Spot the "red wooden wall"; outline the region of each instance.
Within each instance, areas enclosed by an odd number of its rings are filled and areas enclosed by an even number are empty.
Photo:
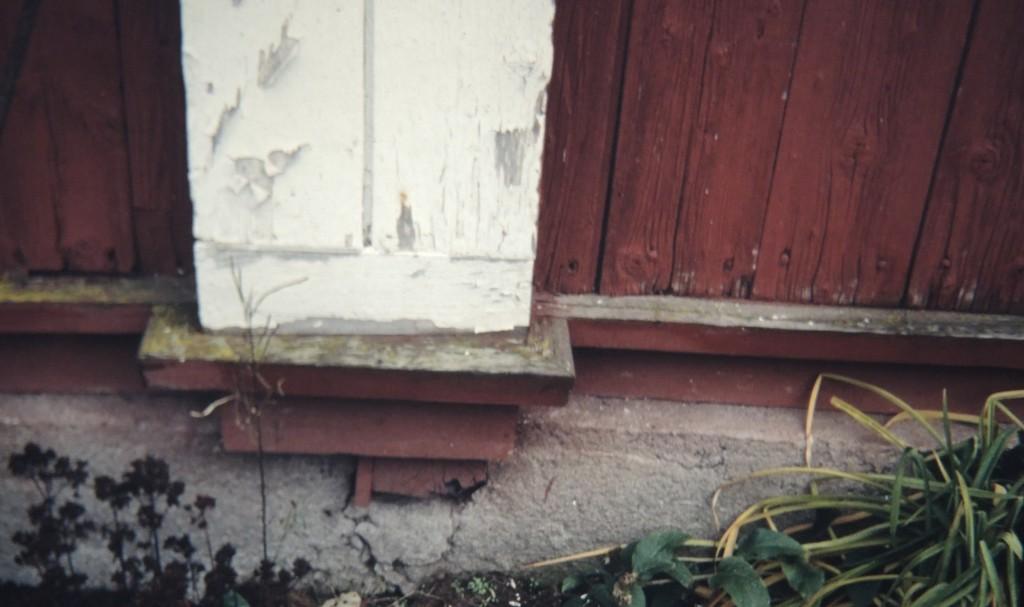
[[[60,2],[42,1],[0,142],[0,271],[133,274],[191,272],[191,212],[186,173],[184,103],[180,56],[180,28],[178,2],[162,0],[79,0]],[[23,1],[0,1],[0,66],[7,61]]]
[[[539,289],[563,293],[668,294],[887,307],[903,306],[985,312],[1024,313],[1024,0],[691,0],[599,0],[560,3],[556,16],[555,69],[549,97],[536,282]]]

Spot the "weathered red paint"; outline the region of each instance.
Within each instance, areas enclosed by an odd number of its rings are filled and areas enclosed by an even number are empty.
[[[818,374],[826,372],[844,375],[881,386],[920,408],[941,409],[942,389],[947,389],[951,410],[978,414],[988,395],[997,391],[1017,389],[1024,385],[1024,372],[1017,370],[834,362],[830,361],[790,360],[652,352],[576,349],[575,354],[577,374],[575,392],[579,394],[667,400],[694,403],[734,404],[756,406],[801,408],[807,406],[812,386]],[[894,413],[894,407],[866,391],[830,382],[821,393],[820,402],[826,410],[831,396],[839,396],[869,412]],[[1018,411],[1024,410],[1024,402],[1018,400],[1011,406]]]
[[[87,304],[56,304],[34,303],[28,304],[0,303],[0,334],[115,334],[139,336],[145,329],[150,315],[150,306],[145,304],[119,305]]]
[[[549,89],[540,193],[541,198],[534,282],[539,289],[568,293],[590,293],[595,290],[598,261],[614,146],[632,0],[597,0],[585,2],[557,2],[553,32],[555,57]]]
[[[44,105],[53,155],[57,218],[59,226],[59,245],[67,269],[75,272],[128,273],[135,267],[135,248],[132,231],[131,196],[121,86],[118,39],[114,4],[108,0],[83,0],[69,3],[43,2],[32,49],[39,52],[44,66]]]
[[[713,3],[705,1],[652,0],[636,3],[632,16],[619,132],[599,292],[610,294],[651,294],[667,292],[671,288],[675,244],[679,213],[678,203],[683,190],[683,173],[691,140],[695,137],[705,52],[712,25]]]
[[[937,169],[906,298],[908,306],[982,312],[1024,313],[1024,143],[1024,37],[1020,28],[1024,21],[1024,3],[1017,0],[987,0],[980,2],[974,30]]]
[[[1024,369],[1024,340],[977,339],[810,331],[789,331],[672,323],[655,323],[577,319],[569,319],[571,338],[574,347],[673,352],[751,357],[859,362]]]
[[[0,272],[7,270],[24,270],[55,271],[62,269],[64,262],[58,246],[58,226],[55,207],[56,196],[53,142],[47,117],[47,106],[44,58],[38,43],[29,45],[0,140]],[[12,41],[22,3],[18,2],[0,2],[0,47],[5,53]],[[38,38],[40,28],[34,28],[33,38]]]
[[[191,206],[187,176],[184,87],[182,77],[180,10],[176,1],[122,1],[116,3],[119,22],[120,62],[124,101],[125,134],[130,162],[133,231],[138,254],[138,272],[173,274],[180,271],[192,273]]]
[[[366,508],[369,506],[372,499],[374,466],[375,460],[370,457],[358,457],[357,462],[353,491],[352,504],[357,507]]]
[[[499,460],[507,458],[514,447],[518,409],[514,407],[459,405],[440,403],[314,399],[289,398],[263,408],[261,415],[264,450],[271,453],[350,454],[376,457]],[[224,405],[221,410],[221,427],[225,450],[235,452],[254,452],[257,448],[255,424],[236,405]]]
[[[676,167],[678,180],[683,184],[671,287],[674,294],[717,297],[721,296],[748,297],[757,265],[762,227],[785,110],[799,33],[804,0],[749,0],[740,2],[718,2],[715,7],[713,25],[704,58],[697,122],[685,166]]]
[[[25,335],[0,335],[0,392],[25,393],[143,393],[146,389],[137,359],[139,335]]]
[[[72,271],[78,273],[129,274],[135,272],[173,274],[191,272],[191,214],[186,173],[183,87],[181,80],[179,8],[177,2],[111,2],[107,0],[78,0],[68,3],[43,1],[0,144],[0,271],[33,272]],[[6,50],[21,2],[4,2],[0,8],[0,49]]]
[[[260,367],[265,377],[283,381],[288,395],[315,397],[389,399],[478,404],[547,406],[563,406],[571,386],[571,378],[553,378],[524,375],[486,375],[416,372],[395,372],[352,368],[292,366],[266,364]],[[146,381],[154,388],[177,390],[232,390],[234,386],[234,370],[231,364],[203,361],[145,361]]]

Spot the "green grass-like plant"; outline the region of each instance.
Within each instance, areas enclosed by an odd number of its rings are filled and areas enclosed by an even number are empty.
[[[989,395],[979,415],[950,414],[944,397],[940,410],[917,410],[886,390],[851,378],[825,374],[816,381],[807,410],[805,465],[764,470],[725,485],[721,489],[756,478],[800,475],[811,479],[808,493],[771,497],[750,505],[729,525],[717,541],[693,539],[679,532],[660,532],[626,546],[584,553],[605,556],[605,567],[593,573],[568,577],[563,585],[568,607],[667,607],[671,605],[706,605],[714,607],[886,606],[915,607],[1019,606],[1021,602],[1024,468],[1024,424],[1003,402],[1024,397],[1024,389]],[[900,412],[885,425],[836,396],[828,403],[897,448],[900,453],[887,473],[867,473],[812,466],[813,423],[821,386],[826,379],[865,389],[895,406]],[[892,429],[908,421],[919,425],[934,444],[922,449],[911,446]],[[953,424],[970,424],[976,431],[968,438],[954,442]],[[803,521],[780,530],[778,521]]]

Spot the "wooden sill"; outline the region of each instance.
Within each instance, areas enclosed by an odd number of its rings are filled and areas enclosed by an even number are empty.
[[[741,302],[675,297],[647,296],[608,297],[593,295],[554,296],[538,295],[535,302],[536,315],[568,320],[573,347],[652,351],[766,358],[1024,369],[1024,317],[943,312]]]
[[[178,304],[194,301],[194,291],[191,278],[155,277],[85,277],[55,276],[51,277],[33,277],[23,280],[0,279],[0,333],[15,334],[88,334],[125,335],[142,333],[147,324],[152,304]]]
[[[452,405],[443,403],[286,398],[262,409],[263,446],[266,452],[330,455],[339,453],[378,457],[454,460],[505,460],[511,453],[515,444],[519,408],[510,406],[478,405]],[[254,424],[234,406],[224,406],[219,410],[224,451],[252,453],[258,450]]]
[[[564,405],[575,376],[566,321],[557,319],[538,319],[525,337],[512,335],[338,336],[275,335],[260,363],[267,380],[281,383],[288,396],[386,399],[498,405]],[[180,390],[232,390],[236,369],[247,347],[241,335],[207,333],[200,329],[192,306],[155,306],[141,343],[140,356],[148,383],[153,387]]]

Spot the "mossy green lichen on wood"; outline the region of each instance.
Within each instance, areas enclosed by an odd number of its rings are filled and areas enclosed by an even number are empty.
[[[540,319],[525,338],[515,335],[490,335],[356,336],[274,335],[260,364],[371,369],[394,371],[415,371],[490,374],[535,375],[571,379],[574,375],[566,323],[560,319]],[[193,308],[186,306],[155,306],[140,349],[142,360],[165,361],[199,361],[235,363],[246,360],[247,340],[243,334],[205,332],[200,328]]]
[[[149,277],[141,278],[60,276],[56,277],[33,277],[23,280],[0,278],[0,304],[97,304],[102,305],[163,304],[189,303],[196,299],[191,279],[171,277]]]
[[[753,301],[729,301],[682,297],[650,296],[632,296],[606,297],[594,295],[558,295],[538,298],[537,312],[555,317],[604,321],[627,321],[701,325],[725,328],[820,332],[857,333],[889,335],[983,339],[1024,340],[1024,316],[978,314],[944,311],[827,306]]]

